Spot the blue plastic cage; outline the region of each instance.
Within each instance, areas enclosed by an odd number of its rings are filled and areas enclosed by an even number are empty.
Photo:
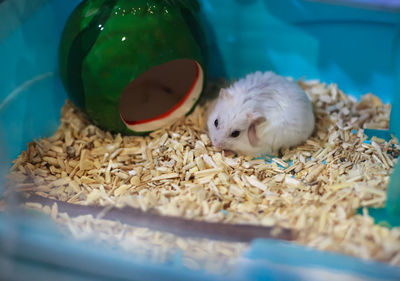
[[[345,92],[357,97],[371,91],[393,106],[389,133],[400,134],[399,99],[400,72],[399,41],[400,5],[394,1],[322,1],[288,0],[273,1],[263,0],[200,0],[202,20],[205,28],[210,56],[208,74],[210,80],[219,77],[236,78],[256,70],[273,70],[283,75],[338,83]],[[381,263],[363,260],[338,254],[324,252],[286,242],[264,239],[254,240],[240,258],[229,276],[212,275],[203,271],[193,271],[184,267],[178,253],[173,260],[163,263],[143,260],[118,250],[103,249],[97,245],[85,244],[70,239],[59,233],[49,219],[41,216],[14,216],[7,213],[0,213],[0,280],[223,280],[227,278],[231,280],[337,280],[341,279],[368,280],[400,280],[400,268]],[[33,139],[51,135],[59,124],[60,110],[66,98],[58,73],[57,54],[61,32],[67,18],[80,1],[45,0],[37,1],[20,0],[16,1],[4,0],[0,2],[0,76],[0,178],[6,174],[11,162]]]

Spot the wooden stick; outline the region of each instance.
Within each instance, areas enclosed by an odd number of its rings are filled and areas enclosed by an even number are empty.
[[[48,206],[51,208],[53,204],[57,204],[59,212],[65,212],[71,217],[75,217],[83,215],[91,215],[95,218],[100,215],[102,219],[117,221],[137,227],[143,227],[158,231],[168,232],[180,236],[198,238],[204,238],[216,240],[243,242],[249,242],[256,238],[271,238],[285,240],[295,240],[295,231],[279,227],[270,227],[246,224],[236,224],[218,223],[192,220],[170,216],[165,216],[150,212],[145,212],[138,208],[126,207],[120,208],[112,207],[104,213],[106,207],[92,206],[88,206],[73,204],[36,195],[30,195],[29,197],[19,196],[20,203],[25,203],[30,202],[39,203],[43,206]]]

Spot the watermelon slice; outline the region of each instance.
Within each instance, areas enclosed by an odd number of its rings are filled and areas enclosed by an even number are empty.
[[[205,37],[198,16],[199,8],[196,1],[178,0],[169,1],[155,0],[85,0],[77,7],[67,21],[61,39],[59,53],[59,63],[61,78],[70,99],[87,114],[94,123],[103,129],[124,134],[144,134],[171,123],[191,111],[201,94],[204,79]]]
[[[175,60],[159,66],[154,67],[138,77],[130,84],[126,88],[121,96],[119,108],[122,120],[130,130],[138,132],[144,132],[154,130],[172,123],[190,111],[199,99],[203,83],[203,70],[198,62],[191,60]]]

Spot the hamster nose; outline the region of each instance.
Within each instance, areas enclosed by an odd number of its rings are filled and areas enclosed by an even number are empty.
[[[222,147],[222,143],[217,141],[216,139],[212,139],[214,140],[212,141],[214,146],[219,149],[223,148]]]

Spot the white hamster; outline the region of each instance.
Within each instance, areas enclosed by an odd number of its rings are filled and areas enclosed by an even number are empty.
[[[212,144],[216,147],[251,156],[272,155],[279,153],[279,149],[298,145],[305,141],[314,131],[315,120],[311,102],[305,92],[295,83],[270,71],[264,73],[257,71],[239,80],[226,89],[221,89],[218,98],[209,110],[207,126]]]

